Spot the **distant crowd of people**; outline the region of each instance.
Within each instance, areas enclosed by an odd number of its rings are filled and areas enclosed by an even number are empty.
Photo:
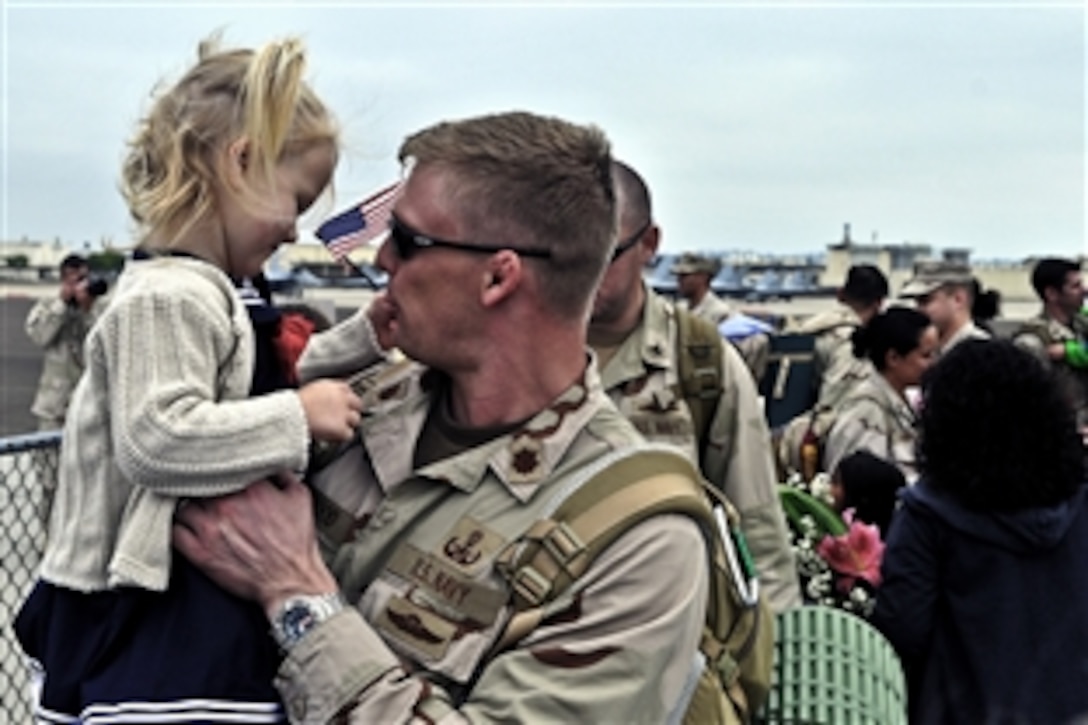
[[[295,241],[297,218],[327,191],[340,155],[339,127],[305,77],[305,47],[295,38],[233,51],[210,39],[182,79],[162,87],[129,143],[121,187],[139,231],[137,251],[108,295],[92,292],[84,260],[64,260],[60,295],[34,306],[26,330],[47,352],[35,411],[44,428],[64,428],[58,473],[45,472],[47,543],[38,581],[15,618],[14,630],[37,675],[36,719],[86,723],[119,712],[132,721],[269,722],[606,722],[753,721],[771,682],[772,613],[812,604],[798,569],[792,526],[780,501],[783,476],[831,479],[827,505],[838,515],[876,526],[885,547],[866,617],[896,648],[906,669],[914,722],[1062,722],[1088,714],[1088,587],[1078,576],[1088,550],[1083,434],[1088,421],[1088,320],[1078,262],[1043,258],[1031,275],[1043,309],[1006,340],[992,336],[998,301],[962,265],[921,265],[890,307],[888,280],[874,265],[852,266],[838,295],[839,307],[782,331],[732,308],[710,290],[713,262],[687,254],[675,264],[680,301],[653,292],[642,277],[662,238],[648,183],[632,165],[616,159],[601,129],[522,111],[440,122],[407,136],[398,153],[404,172],[376,260],[390,281],[372,303],[337,324],[283,316],[261,283],[261,267],[279,244]],[[807,338],[814,382],[792,421],[771,430],[759,391],[785,334]]]

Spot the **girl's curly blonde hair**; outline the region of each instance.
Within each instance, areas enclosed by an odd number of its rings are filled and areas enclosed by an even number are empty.
[[[213,181],[219,174],[224,151],[237,140],[247,139],[246,174],[271,179],[277,163],[287,156],[305,151],[320,143],[338,144],[338,127],[326,106],[302,79],[305,68],[305,50],[299,38],[289,38],[269,43],[257,51],[247,49],[221,50],[218,34],[199,43],[197,63],[173,86],[156,95],[151,108],[129,141],[122,169],[121,190],[137,228],[140,243],[146,243],[153,231],[157,240],[176,240],[192,225],[214,210]]]

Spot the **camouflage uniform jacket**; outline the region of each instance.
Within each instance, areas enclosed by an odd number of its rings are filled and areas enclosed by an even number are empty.
[[[779,502],[769,431],[755,385],[738,352],[724,340],[720,377],[722,389],[704,449],[699,452],[690,410],[679,392],[676,309],[670,302],[648,290],[640,325],[628,335],[601,371],[603,385],[618,408],[647,439],[678,445],[697,461],[708,480],[720,488],[741,513],[743,530],[752,552],[768,602],[777,612],[801,603],[794,559],[788,541],[784,517]]]
[[[881,374],[875,372],[870,377],[856,386],[839,407],[837,416],[827,438],[824,460],[827,472],[833,472],[840,461],[855,451],[864,450],[893,463],[903,472],[908,484],[913,484],[918,476],[914,447],[917,437],[916,417],[914,411]]]
[[[1025,322],[1013,335],[1013,342],[1035,355],[1046,367],[1054,372],[1067,399],[1081,417],[1088,409],[1088,369],[1071,367],[1064,360],[1055,361],[1050,358],[1046,347],[1052,344],[1074,341],[1083,343],[1088,342],[1088,319],[1082,314],[1074,315],[1069,326],[1042,314]]]
[[[324,552],[347,600],[355,605],[318,626],[288,653],[276,681],[293,722],[562,722],[575,717],[584,722],[663,722],[685,699],[685,686],[698,672],[696,654],[705,610],[707,574],[703,558],[691,554],[705,545],[694,522],[674,515],[655,516],[630,529],[592,564],[586,574],[548,606],[548,617],[524,639],[502,652],[493,648],[508,619],[508,588],[495,569],[495,558],[568,493],[571,479],[608,453],[643,441],[608,402],[589,355],[585,376],[517,430],[413,471],[414,447],[443,378],[413,362],[377,366],[362,388],[365,414],[356,443],[313,477],[317,518]],[[302,378],[348,372],[375,362],[364,314],[360,314],[313,338],[299,365]]]
[[[842,305],[839,309],[815,315],[789,331],[816,335],[814,350],[815,377],[819,384],[815,407],[823,409],[835,409],[852,389],[871,374],[873,369],[869,361],[855,357],[853,353],[852,336],[855,330],[863,324],[853,309]]]
[[[57,296],[40,300],[33,306],[25,322],[26,333],[35,344],[44,349],[43,365],[38,387],[31,409],[32,413],[44,422],[61,424],[64,420],[72,392],[84,368],[83,345],[85,337],[106,306],[106,298],[96,298],[87,312],[67,304]]]
[[[716,325],[722,322],[732,314],[731,306],[712,291],[708,290],[698,305],[690,308],[691,312],[712,322]]]
[[[955,345],[965,340],[972,339],[990,339],[991,335],[987,332],[978,326],[972,321],[969,321],[960,328],[947,340],[940,346],[937,352],[939,356],[947,354]]]

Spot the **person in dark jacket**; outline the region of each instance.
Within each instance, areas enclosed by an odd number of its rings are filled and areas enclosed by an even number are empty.
[[[912,723],[1066,723],[1088,714],[1088,563],[1088,500],[1085,496],[1082,455],[1073,415],[1053,379],[1032,355],[1006,341],[967,340],[954,348],[925,377],[919,449],[923,474],[918,484],[902,493],[902,506],[892,520],[882,567],[882,582],[872,620],[898,650],[907,672]]]

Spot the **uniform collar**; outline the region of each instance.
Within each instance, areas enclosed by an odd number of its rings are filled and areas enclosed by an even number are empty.
[[[413,472],[411,466],[414,445],[422,428],[436,386],[428,384],[434,371],[423,372],[418,365],[403,369],[402,373],[382,381],[372,389],[373,413],[363,423],[363,437],[381,487],[387,492],[412,475],[434,479],[466,492],[474,491],[491,471],[513,496],[523,502],[529,500],[543,482],[549,480],[574,439],[600,407],[609,404],[602,389],[594,355],[589,351],[582,377],[518,429],[454,456],[430,464]]]
[[[1088,321],[1083,314],[1074,314],[1068,326],[1055,318],[1048,316],[1044,310],[1038,317],[1046,323],[1052,338],[1059,340],[1077,339],[1083,337],[1088,331]]]
[[[944,355],[958,343],[968,339],[982,339],[990,337],[987,333],[969,320],[954,333],[939,349],[939,354]]]
[[[884,376],[874,369],[868,378],[868,380],[880,394],[885,398],[895,415],[901,419],[909,422],[913,425],[916,417],[914,411],[899,393],[887,380]]]
[[[703,297],[698,304],[690,308],[692,313],[710,318],[723,318],[732,314],[732,308],[730,304],[708,289]]]

